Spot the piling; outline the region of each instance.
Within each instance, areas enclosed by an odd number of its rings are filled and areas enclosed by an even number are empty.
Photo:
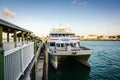
[[[48,53],[47,46],[48,45],[44,44],[44,64],[43,68],[44,66],[43,75],[43,80],[48,80]]]

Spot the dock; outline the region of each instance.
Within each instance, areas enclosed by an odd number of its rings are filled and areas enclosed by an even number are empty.
[[[0,80],[48,80],[48,56],[47,47],[45,43],[37,36],[36,35],[35,36],[33,32],[23,28],[7,21],[0,19]],[[7,34],[6,35],[6,42],[4,42],[3,33]]]
[[[38,62],[36,72],[36,80],[42,80],[43,76],[43,62],[44,64],[43,58],[42,60],[38,60]]]

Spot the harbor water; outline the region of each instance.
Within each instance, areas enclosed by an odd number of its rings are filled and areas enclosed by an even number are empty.
[[[71,57],[67,60],[61,63],[60,67],[57,70],[53,68],[53,67],[50,63],[49,61],[48,79],[51,80],[120,80],[120,41],[80,41],[80,45],[87,47],[92,49],[92,54],[89,59],[88,61],[90,65],[90,68],[87,67],[77,62],[74,58],[75,57]]]

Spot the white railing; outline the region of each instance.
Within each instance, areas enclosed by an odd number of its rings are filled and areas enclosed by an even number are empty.
[[[5,56],[4,60],[4,64],[5,62],[4,67],[5,65],[4,70],[5,80],[18,80],[20,76],[24,73],[24,71],[27,67],[33,58],[34,56],[34,42],[31,42],[31,43],[23,45],[23,46],[12,49],[4,52],[4,58]]]
[[[38,46],[38,49],[36,53],[36,57],[38,58],[42,47],[43,45],[43,43],[39,43],[37,46]]]
[[[6,52],[7,51],[11,49],[15,48],[15,43],[16,43],[16,47],[19,47],[23,45],[21,44],[26,44],[31,42],[4,42],[3,43],[3,48]]]
[[[15,46],[15,42],[3,42],[3,49],[6,51],[14,48]]]

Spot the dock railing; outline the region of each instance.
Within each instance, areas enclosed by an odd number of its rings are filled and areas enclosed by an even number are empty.
[[[18,47],[19,47],[23,45],[23,44],[27,44],[32,42],[23,41],[25,42],[3,42],[3,47],[4,51],[7,51],[11,49],[15,48],[15,43],[17,48]]]
[[[36,58],[39,58],[41,50],[42,46],[43,48],[43,43],[38,43],[37,46],[38,47],[36,53]]]
[[[5,79],[3,80],[18,80],[20,76],[24,73],[24,71],[27,67],[33,58],[34,56],[34,42],[30,42],[32,43],[26,44],[25,45],[9,50],[4,52],[4,77]]]

